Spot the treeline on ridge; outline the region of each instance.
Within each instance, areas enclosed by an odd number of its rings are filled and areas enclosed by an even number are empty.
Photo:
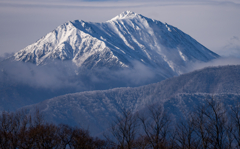
[[[233,106],[225,107],[221,101],[213,99],[206,99],[203,104],[197,106],[193,112],[189,113],[187,117],[173,121],[171,116],[160,106],[153,105],[148,107],[146,114],[140,113],[134,114],[130,111],[126,110],[122,110],[122,116],[116,116],[115,120],[111,125],[107,132],[104,133],[104,139],[100,139],[95,137],[90,136],[89,131],[84,129],[61,124],[57,125],[53,124],[45,123],[42,115],[41,115],[37,109],[33,117],[23,111],[12,113],[3,111],[0,116],[0,149],[46,149],[44,148],[62,149],[68,148],[73,149],[151,149],[233,149],[240,148],[240,103],[238,102]]]

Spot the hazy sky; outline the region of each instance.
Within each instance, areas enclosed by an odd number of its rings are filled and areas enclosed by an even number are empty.
[[[89,0],[90,2],[78,0],[51,0],[45,1],[33,0],[29,1],[17,0],[0,0],[0,55],[6,53],[10,53],[18,51],[30,44],[36,41],[46,34],[65,22],[78,19],[81,20],[95,22],[104,22],[111,19],[125,10],[129,10],[160,21],[173,25],[191,36],[211,50],[218,53],[226,55],[236,55],[240,56],[240,4],[239,0],[206,0],[191,0],[193,1],[179,0],[174,1],[160,0],[130,0],[126,1],[122,0],[110,0],[104,1],[94,0]]]

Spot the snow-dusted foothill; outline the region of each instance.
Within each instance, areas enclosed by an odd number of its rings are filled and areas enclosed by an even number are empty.
[[[37,106],[46,117],[47,121],[57,123],[66,123],[70,125],[77,125],[90,130],[91,134],[98,135],[110,126],[116,115],[121,115],[122,109],[126,109],[135,112],[140,112],[148,107],[148,105],[163,105],[168,115],[172,115],[173,120],[181,117],[187,116],[196,106],[200,104],[206,99],[214,98],[223,102],[226,107],[234,104],[235,100],[239,102],[240,94],[239,96],[240,88],[240,66],[227,66],[207,68],[178,76],[156,83],[139,87],[131,88],[117,88],[108,90],[96,91],[91,91],[69,94],[49,99],[37,104],[25,107],[31,114]]]

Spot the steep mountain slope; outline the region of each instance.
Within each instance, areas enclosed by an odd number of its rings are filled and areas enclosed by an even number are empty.
[[[201,103],[203,99],[210,98],[214,95],[218,100],[223,100],[226,105],[233,104],[233,101],[240,98],[238,94],[240,91],[240,65],[236,66],[228,66],[207,68],[162,81],[158,83],[148,85],[134,88],[118,88],[109,90],[81,92],[80,93],[68,94],[50,99],[37,104],[25,107],[31,113],[38,107],[45,116],[48,121],[59,123],[67,123],[71,125],[80,125],[85,128],[89,127],[92,134],[96,135],[108,128],[115,115],[121,114],[121,109],[129,109],[135,112],[145,108],[149,105],[154,104],[163,104],[166,110],[176,116],[176,117],[185,115],[194,108],[194,105]]]
[[[78,67],[86,67],[90,69],[95,68],[101,68],[105,67],[110,69],[129,68],[135,67],[135,61],[154,69],[163,78],[168,78],[183,73],[187,63],[198,61],[206,62],[218,57],[218,55],[210,51],[195,40],[175,27],[159,21],[150,19],[139,14],[130,11],[126,11],[108,21],[103,23],[97,23],[87,22],[80,20],[70,21],[58,27],[53,31],[49,33],[44,37],[31,45],[18,52],[14,55],[14,59],[18,61],[29,62],[34,63],[38,65],[45,64],[55,59],[63,60],[70,60],[75,63]]]

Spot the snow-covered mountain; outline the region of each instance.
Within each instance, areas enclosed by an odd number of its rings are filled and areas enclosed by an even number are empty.
[[[72,125],[79,125],[85,128],[89,128],[90,132],[95,135],[98,134],[109,127],[110,123],[114,120],[115,116],[121,114],[121,109],[126,109],[135,112],[145,108],[147,106],[153,104],[163,104],[165,109],[171,114],[175,115],[175,117],[187,115],[193,108],[207,98],[215,98],[224,102],[226,106],[234,104],[234,99],[239,101],[240,95],[239,96],[240,88],[240,65],[235,66],[227,66],[207,68],[178,76],[157,83],[139,87],[131,88],[117,88],[109,90],[95,91],[81,92],[72,94],[68,94],[43,101],[43,102],[33,105],[25,107],[30,113],[35,111],[36,107],[38,107],[48,121],[58,123],[66,123]]]
[[[39,65],[47,64],[49,61],[58,60],[67,61],[65,60],[70,60],[78,66],[90,69],[97,68],[107,68],[111,69],[128,68],[134,68],[136,63],[140,63],[155,70],[162,78],[167,78],[184,73],[186,64],[197,61],[207,62],[220,56],[212,52],[192,38],[175,27],[159,21],[151,19],[130,11],[126,11],[108,21],[103,23],[97,23],[87,22],[80,20],[70,21],[58,27],[36,42],[28,46],[15,54],[13,58],[17,61],[30,62]]]
[[[197,61],[206,62],[219,57],[219,56],[209,50],[192,38],[175,27],[159,21],[148,18],[130,11],[126,11],[106,22],[100,23],[85,22],[79,20],[66,22],[36,42],[16,53],[10,58],[0,62],[0,110],[8,110],[13,111],[23,106],[40,102],[44,100],[69,93],[73,93],[83,91],[111,89],[117,87],[134,87],[158,82],[185,72],[186,67]]]

